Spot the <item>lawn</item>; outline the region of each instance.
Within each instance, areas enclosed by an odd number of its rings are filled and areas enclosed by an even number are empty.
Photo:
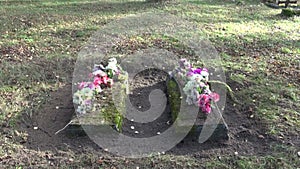
[[[181,168],[294,168],[300,167],[300,142],[299,138],[300,122],[300,17],[285,17],[280,15],[281,10],[268,8],[257,0],[250,1],[184,0],[178,0],[162,3],[152,3],[141,1],[125,0],[121,1],[63,0],[27,1],[0,0],[0,7],[0,134],[0,166],[4,168],[46,168],[50,167],[71,168]],[[74,138],[74,145],[63,144],[67,141],[61,138],[55,140],[59,135],[51,140],[61,146],[53,148],[34,148],[28,144],[32,138],[35,114],[39,112],[47,113],[57,111],[47,105],[60,104],[54,98],[62,97],[72,99],[70,95],[73,69],[80,49],[86,44],[90,36],[105,25],[123,17],[144,12],[161,12],[163,11],[182,18],[195,24],[203,36],[212,42],[221,57],[228,84],[230,85],[238,102],[236,103],[229,99],[227,106],[232,108],[238,116],[246,120],[249,126],[244,126],[238,121],[229,124],[229,128],[239,129],[240,126],[250,129],[259,136],[258,142],[263,142],[269,147],[266,152],[254,149],[251,154],[243,153],[234,153],[240,149],[233,143],[223,144],[231,151],[222,152],[222,147],[213,148],[210,154],[205,156],[198,153],[173,153],[138,159],[129,159],[112,155],[94,146],[94,144],[80,138]],[[152,45],[153,41],[139,37],[136,43]],[[234,140],[238,140],[238,130],[230,136]],[[47,129],[41,129],[45,134]]]

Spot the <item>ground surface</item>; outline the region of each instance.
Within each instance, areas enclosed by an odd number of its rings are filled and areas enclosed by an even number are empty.
[[[300,102],[299,60],[300,50],[300,17],[287,18],[280,16],[280,10],[272,9],[265,6],[258,1],[237,1],[242,3],[230,1],[173,1],[161,4],[130,1],[126,2],[110,1],[103,2],[97,1],[76,1],[0,1],[0,21],[1,25],[0,58],[0,122],[1,126],[0,147],[0,166],[7,168],[47,168],[51,167],[68,168],[74,167],[83,168],[193,168],[293,168],[300,166],[299,162]],[[138,159],[128,159],[112,155],[99,148],[87,136],[75,137],[70,136],[64,131],[56,135],[53,134],[65,125],[73,114],[71,78],[78,51],[85,44],[92,33],[113,20],[131,14],[150,11],[163,11],[183,18],[197,24],[203,35],[212,42],[220,54],[228,83],[232,88],[239,103],[234,102],[228,97],[224,113],[224,117],[230,129],[230,138],[228,142],[215,143],[209,142],[199,145],[190,139],[186,139],[164,155]],[[116,49],[120,53],[129,53],[141,48],[153,45],[173,51],[181,56],[190,57],[175,46],[168,47],[168,43],[162,43],[163,39],[144,36],[130,39],[119,44]],[[146,104],[141,107],[148,108]],[[155,134],[154,130],[148,132]],[[135,100],[138,105],[140,100]]]

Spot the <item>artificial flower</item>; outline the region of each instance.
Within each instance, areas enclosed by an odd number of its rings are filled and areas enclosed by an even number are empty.
[[[194,104],[200,108],[203,113],[208,114],[211,112],[211,103],[219,101],[220,98],[218,94],[216,93],[211,92],[208,82],[209,78],[209,74],[208,69],[204,68],[193,68],[191,64],[185,59],[180,59],[179,62],[179,67],[174,70],[174,71],[170,73],[171,77],[176,75],[181,79],[185,80],[185,85],[183,89],[183,91],[186,95],[187,96],[186,101],[188,105]]]
[[[93,105],[92,104],[92,100],[96,97],[95,95],[99,94],[103,91],[102,87],[111,87],[113,84],[113,79],[112,79],[115,75],[119,77],[120,77],[121,81],[127,77],[128,76],[126,73],[126,77],[120,74],[121,70],[122,70],[117,63],[117,60],[114,58],[110,58],[107,67],[102,64],[95,64],[94,67],[93,72],[88,75],[88,77],[93,80],[89,82],[81,82],[78,86],[79,90],[74,93],[73,98],[73,102],[78,105],[77,109],[75,110],[80,114],[84,114],[91,110]]]

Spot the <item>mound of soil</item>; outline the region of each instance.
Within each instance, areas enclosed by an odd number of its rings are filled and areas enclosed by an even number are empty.
[[[88,152],[101,155],[107,153],[99,147],[91,140],[86,136],[81,136],[71,137],[65,129],[55,136],[55,132],[64,127],[70,120],[75,112],[73,107],[71,85],[67,85],[50,94],[51,100],[44,105],[42,109],[34,113],[33,118],[31,122],[23,123],[20,126],[22,130],[26,130],[28,134],[28,138],[25,144],[27,148],[37,150],[57,152],[58,151],[74,151],[79,153]],[[243,155],[262,155],[269,152],[270,143],[275,141],[262,133],[265,131],[264,126],[253,120],[249,119],[249,117],[236,109],[232,101],[227,99],[227,104],[223,116],[228,125],[230,138],[227,142],[214,142],[210,141],[200,144],[194,139],[192,139],[188,136],[180,143],[166,153],[175,154],[188,154],[199,158],[222,155],[231,155],[237,152]],[[132,92],[130,95],[130,100],[134,106],[142,111],[149,109],[150,105],[148,98],[149,93],[154,89],[160,89],[166,93],[166,79],[167,73],[154,70],[144,72],[135,77],[131,84]],[[171,114],[168,106],[159,118],[152,122],[143,124],[133,122],[125,118],[123,126],[123,133],[132,137],[147,137],[155,135],[159,132],[161,133],[169,127],[171,119]],[[134,132],[139,130],[139,134]],[[134,131],[131,126],[135,127]]]

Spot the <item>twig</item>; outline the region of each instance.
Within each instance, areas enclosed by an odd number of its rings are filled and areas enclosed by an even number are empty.
[[[68,123],[61,129],[56,132],[55,131],[55,135],[56,135],[62,131],[67,127],[73,122],[71,119],[69,123]]]

